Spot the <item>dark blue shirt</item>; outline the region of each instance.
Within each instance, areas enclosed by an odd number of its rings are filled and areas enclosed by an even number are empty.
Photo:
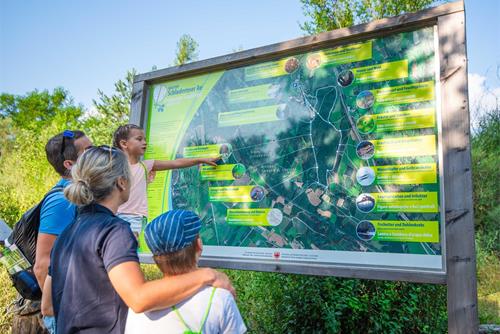
[[[128,308],[113,287],[107,274],[114,266],[127,261],[138,261],[137,251],[137,243],[128,223],[116,217],[109,209],[97,204],[91,204],[80,209],[75,221],[66,228],[58,238],[52,250],[51,259],[50,274],[52,278],[52,298],[58,333],[124,333]]]

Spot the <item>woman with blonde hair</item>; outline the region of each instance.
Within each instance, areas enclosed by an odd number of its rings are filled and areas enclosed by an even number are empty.
[[[128,200],[130,189],[130,174],[127,159],[123,153],[113,148],[103,146],[89,148],[79,159],[72,169],[73,183],[64,190],[65,196],[72,202],[80,207],[76,220],[66,228],[56,241],[52,254],[49,277],[45,283],[42,304],[42,312],[46,315],[55,314],[57,333],[123,333],[129,306],[135,313],[169,307],[193,295],[206,284],[227,289],[234,293],[234,289],[226,276],[212,269],[201,269],[182,275],[146,282],[140,268],[137,253],[137,242],[130,228],[129,224],[115,216],[118,207]]]

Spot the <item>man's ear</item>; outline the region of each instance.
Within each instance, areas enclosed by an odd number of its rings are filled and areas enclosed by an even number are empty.
[[[72,167],[75,163],[75,161],[69,160],[64,160],[63,162],[63,166],[64,166],[66,170],[71,171]]]

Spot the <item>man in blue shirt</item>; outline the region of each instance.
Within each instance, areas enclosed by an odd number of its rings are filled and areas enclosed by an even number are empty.
[[[76,209],[64,196],[63,192],[59,191],[48,196],[43,203],[41,208],[39,233],[37,241],[36,256],[34,267],[35,274],[40,287],[43,287],[48,273],[48,268],[50,264],[50,254],[54,243],[58,235],[74,220]],[[63,190],[71,181],[71,167],[75,164],[78,157],[92,144],[82,131],[71,131],[67,130],[49,139],[45,147],[47,159],[61,177],[60,181],[53,187],[59,187]]]

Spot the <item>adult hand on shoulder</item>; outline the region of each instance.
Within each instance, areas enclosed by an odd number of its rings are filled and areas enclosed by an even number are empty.
[[[202,270],[207,270],[209,275],[213,275],[213,279],[210,285],[217,288],[220,288],[228,290],[236,299],[236,291],[227,275],[223,273],[210,268],[206,268]]]

